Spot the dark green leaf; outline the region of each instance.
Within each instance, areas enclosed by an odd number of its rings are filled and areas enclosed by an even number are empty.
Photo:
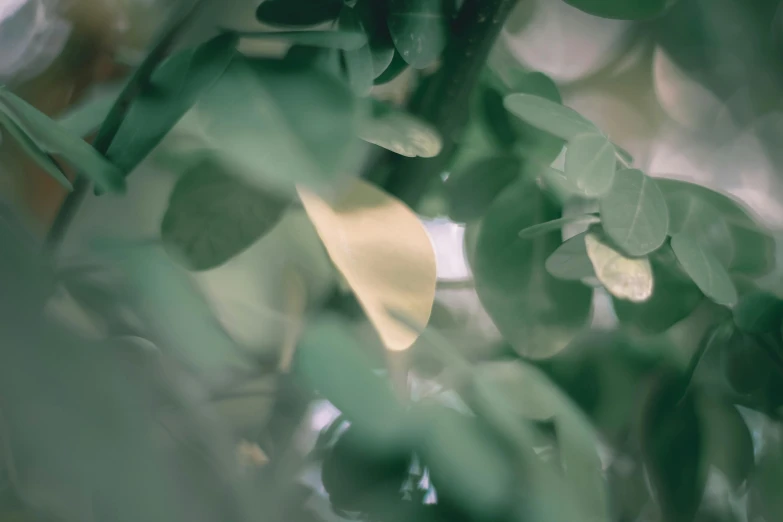
[[[224,174],[216,164],[203,163],[180,179],[171,194],[168,208],[161,224],[161,234],[165,244],[184,257],[188,267],[194,270],[207,270],[220,265],[244,250],[270,230],[279,220],[288,202],[264,193],[255,188]]]
[[[384,71],[374,79],[374,85],[381,85],[390,82],[399,76],[404,71],[407,69],[408,65],[398,52],[394,51],[392,60]]]
[[[373,81],[375,77],[372,52],[368,40],[364,45],[359,48],[352,50],[347,50],[343,52],[343,58],[348,80],[354,91],[359,96],[365,96],[369,94],[373,86]],[[339,21],[340,27],[346,30],[359,31],[364,35],[364,31],[359,21],[357,14],[351,8],[345,7],[341,13]]]
[[[719,260],[696,241],[686,234],[680,233],[673,236],[671,240],[672,249],[686,273],[690,276],[703,293],[717,303],[732,307],[737,301],[738,295],[730,276]]]
[[[704,397],[700,405],[699,412],[703,420],[704,430],[706,437],[706,455],[710,464],[721,470],[728,479],[733,487],[738,488],[745,482],[754,467],[754,446],[750,431],[744,419],[733,405],[723,402],[718,399]]]
[[[409,157],[423,157],[427,158],[436,156],[440,153],[442,146],[441,137],[431,125],[414,116],[399,110],[392,109],[378,114],[373,118],[364,121],[358,133],[359,138],[401,155]]]
[[[26,150],[35,152],[32,156],[36,161],[65,186],[69,186],[61,172],[57,175],[59,170],[48,156],[50,154],[61,156],[80,173],[94,182],[103,189],[118,192],[125,191],[125,183],[120,172],[91,146],[75,135],[71,133],[44,114],[20,98],[4,88],[0,87],[0,114],[6,127],[19,141]],[[25,139],[20,139],[20,134],[24,135]]]
[[[780,441],[773,439],[765,443],[765,448],[759,457],[756,469],[751,478],[748,496],[748,521],[775,521],[783,519],[783,497],[780,488],[783,477],[783,453]]]
[[[519,231],[527,227],[561,217],[559,209],[537,186],[533,180],[522,178],[505,189],[492,204],[484,217],[475,253],[474,274],[479,298],[496,325],[509,343],[522,355],[535,358],[549,357],[564,348],[573,336],[586,322],[590,313],[592,291],[581,284],[554,279],[544,268],[545,259],[561,245],[561,234],[557,230],[528,240],[519,238]]]
[[[626,253],[632,256],[640,256],[645,255],[659,248],[666,238],[669,224],[669,217],[666,201],[655,181],[636,168],[617,171],[610,191],[600,199],[600,213],[603,227],[609,237]]]
[[[734,321],[738,328],[746,333],[763,335],[772,332],[777,332],[783,323],[783,301],[778,296],[765,292],[759,291],[743,296],[733,311]]]
[[[445,14],[443,0],[390,0],[388,19],[388,28],[395,46],[399,54],[408,64],[417,69],[425,68],[436,61],[446,45],[448,33],[448,20]]]
[[[205,92],[209,90],[224,73],[235,55],[236,37],[230,34],[223,34],[195,48],[182,51],[167,59],[151,77],[150,84],[134,101],[119,128],[107,152],[107,156],[123,173],[128,174],[154,149],[171,129]]]
[[[607,18],[630,20],[642,20],[652,18],[662,14],[678,0],[564,0],[569,4],[583,11],[596,16]]]
[[[340,56],[340,52],[336,49],[332,49],[300,45],[294,45],[289,48],[283,60],[292,67],[301,68],[313,68],[332,75],[338,78],[343,78]]]
[[[643,411],[641,425],[641,445],[644,461],[653,491],[662,513],[662,519],[668,522],[688,522],[692,520],[701,502],[706,480],[705,452],[703,446],[703,430],[699,420],[696,401],[692,391],[683,396],[685,386],[678,374],[661,373],[654,381]]]
[[[329,31],[331,30],[317,31],[306,30],[302,31],[231,31],[231,33],[241,38],[257,40],[280,40],[300,45],[348,50],[356,50],[368,44],[363,32],[355,28],[351,30]]]
[[[616,164],[615,149],[609,140],[599,134],[581,134],[570,140],[567,146],[565,162],[565,173],[570,182],[581,191],[586,197],[593,198],[602,196],[611,188],[615,174]]]
[[[538,235],[543,234],[557,230],[562,230],[562,228],[570,224],[583,223],[587,224],[596,223],[600,221],[597,216],[587,214],[561,218],[531,226],[519,232],[519,237],[525,239],[529,239]]]
[[[113,86],[103,90],[85,102],[77,105],[71,109],[63,116],[57,120],[60,125],[70,132],[82,138],[85,138],[97,130],[108,115],[110,110],[114,104],[121,90],[121,86]]]
[[[555,136],[565,140],[570,140],[580,134],[598,132],[595,126],[572,109],[542,97],[529,94],[518,93],[509,95],[504,98],[504,106],[512,113],[524,121]]]
[[[445,183],[446,194],[449,207],[449,216],[456,221],[465,222],[482,217],[499,193],[520,176],[521,163],[519,159],[512,156],[499,156],[475,160],[466,166],[451,173]]]
[[[766,389],[772,376],[772,367],[773,363],[758,337],[738,331],[733,331],[722,350],[720,359],[723,372],[732,389],[740,395],[749,395],[763,393]]]
[[[387,25],[388,7],[388,1],[368,0],[359,0],[354,8],[367,35],[372,56],[373,66],[373,78],[378,78],[390,65],[395,55],[395,48]]]
[[[295,27],[316,25],[325,22],[334,20],[338,17],[343,3],[339,0],[263,0],[256,12],[256,17],[260,22],[276,26],[291,26]]]
[[[566,280],[582,280],[586,278],[595,277],[595,272],[591,261],[587,253],[585,241],[586,232],[570,238],[561,245],[546,259],[545,266],[548,273],[556,278]]]
[[[587,254],[593,265],[596,276],[610,294],[617,298],[639,303],[649,299],[653,291],[653,276],[650,262],[646,257],[638,258],[628,258],[613,248],[600,230],[590,231],[585,237],[585,243]]]

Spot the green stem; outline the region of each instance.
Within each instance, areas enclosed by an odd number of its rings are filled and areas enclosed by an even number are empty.
[[[453,155],[468,120],[468,111],[471,94],[487,61],[491,50],[516,0],[466,0],[454,23],[450,41],[444,53],[441,67],[427,84],[423,93],[411,107],[412,112],[431,123],[442,136],[444,145],[441,153],[436,158],[399,158],[388,176],[381,173],[374,173],[374,180],[386,187],[387,191],[401,199],[414,209],[430,183],[445,169]]]

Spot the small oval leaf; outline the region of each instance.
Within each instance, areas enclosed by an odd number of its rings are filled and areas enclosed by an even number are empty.
[[[669,225],[669,215],[666,202],[661,191],[654,180],[637,169],[623,169],[616,173],[611,189],[602,198],[599,203],[602,224],[605,231],[612,241],[626,253],[632,256],[643,256],[659,248],[665,241]]]
[[[591,123],[574,110],[542,97],[521,93],[509,94],[504,99],[504,106],[512,113],[524,121],[536,127],[565,140],[570,140],[580,134],[589,133],[597,133],[598,129]]]
[[[554,277],[565,280],[582,280],[588,278],[592,278],[596,276],[592,263],[587,253],[585,241],[586,232],[577,235],[568,239],[549,256],[545,263],[545,267],[548,273]]]
[[[585,242],[587,254],[593,265],[597,278],[612,295],[618,298],[634,302],[643,302],[649,299],[653,290],[653,277],[650,263],[647,258],[628,258],[618,252],[605,242],[596,233],[592,232],[585,235]]]
[[[691,277],[702,292],[718,304],[729,306],[736,304],[738,297],[736,289],[727,271],[716,257],[688,235],[681,233],[673,236],[671,240],[671,246],[678,260],[687,274]]]
[[[448,25],[444,10],[443,0],[390,0],[388,19],[388,28],[395,46],[403,60],[416,69],[425,68],[435,62],[445,47],[447,41]]]
[[[568,179],[588,198],[600,197],[610,189],[615,175],[616,165],[616,152],[612,143],[600,134],[583,134],[577,136],[570,141],[567,146],[565,161],[565,173]]]

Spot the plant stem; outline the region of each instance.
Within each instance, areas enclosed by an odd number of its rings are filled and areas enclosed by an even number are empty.
[[[443,140],[443,151],[434,158],[395,158],[396,165],[384,180],[382,172],[375,174],[374,179],[379,182],[392,194],[398,197],[414,209],[428,186],[444,169],[455,152],[457,144],[467,123],[470,97],[491,50],[516,0],[465,0],[453,25],[451,37],[443,55],[442,65],[425,87],[422,95],[416,97],[416,103],[410,107],[411,111],[429,122],[438,130]]]

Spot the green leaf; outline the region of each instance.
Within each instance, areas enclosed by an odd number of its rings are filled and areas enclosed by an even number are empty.
[[[445,181],[445,188],[449,209],[449,216],[454,220],[460,222],[467,222],[482,217],[495,199],[506,187],[519,177],[522,163],[518,158],[511,156],[499,156],[478,159],[451,173]]]
[[[446,45],[448,36],[448,22],[444,9],[443,0],[389,0],[388,28],[395,46],[401,57],[411,66],[417,69],[421,69],[429,66],[437,60]]]
[[[359,0],[354,9],[368,38],[373,62],[373,78],[377,78],[387,70],[395,56],[395,48],[387,24],[387,2],[381,2],[374,0]]]
[[[441,152],[442,142],[440,135],[431,125],[412,115],[395,109],[391,109],[363,122],[359,130],[358,135],[361,139],[401,155],[409,157],[422,157],[427,158],[436,156]]]
[[[760,341],[760,337],[742,332],[732,328],[723,348],[720,354],[720,361],[724,376],[731,387],[736,393],[745,396],[764,393],[768,388],[773,375],[772,370],[773,361]]]
[[[562,229],[564,227],[571,224],[582,223],[590,224],[599,222],[600,220],[596,216],[588,214],[586,215],[582,215],[565,217],[531,226],[519,232],[519,238],[528,239],[538,235]]]
[[[632,256],[643,256],[659,248],[665,241],[669,225],[669,216],[666,202],[661,191],[654,180],[637,169],[624,169],[617,172],[610,191],[603,196],[599,202],[602,225],[610,239],[626,253]]]
[[[299,45],[349,50],[357,50],[367,44],[366,36],[360,31],[354,29],[336,31],[328,30],[320,31],[316,30],[292,31],[228,31],[240,38],[258,40],[280,40]]]
[[[588,198],[594,198],[602,196],[611,188],[616,168],[616,152],[612,143],[600,134],[581,134],[570,140],[567,146],[565,161],[565,173],[568,179]]]
[[[338,17],[343,3],[339,0],[263,0],[256,12],[256,17],[260,22],[275,26],[291,26],[295,27],[316,25],[325,22],[334,20]]]
[[[407,69],[408,65],[399,53],[395,51],[392,60],[384,71],[374,79],[374,85],[380,85],[391,82]]]
[[[183,129],[192,141],[177,153],[185,158],[202,155],[220,164],[231,174],[265,190],[292,193],[295,184],[302,183],[319,191],[355,173],[358,154],[356,135],[364,112],[346,84],[337,77],[321,70],[280,61],[254,60],[237,57],[212,89],[205,93],[186,119],[188,126]]]
[[[16,130],[25,135],[27,139],[19,141],[27,150],[39,149],[33,156],[45,169],[62,183],[62,178],[56,174],[59,169],[54,170],[51,159],[46,159],[47,153],[61,156],[81,174],[93,181],[103,189],[115,192],[124,192],[125,182],[117,168],[110,163],[93,148],[79,137],[70,133],[56,122],[20,98],[4,88],[0,87],[0,111],[6,123],[6,128],[17,136]]]
[[[580,134],[599,132],[594,124],[585,119],[574,110],[542,97],[523,93],[508,94],[504,99],[504,106],[513,114],[524,121],[561,139],[570,140]]]
[[[677,0],[564,0],[569,4],[581,10],[593,15],[606,18],[629,20],[644,20],[659,16],[667,11]]]
[[[750,334],[765,334],[778,331],[783,323],[783,301],[777,296],[770,293],[759,291],[743,296],[733,311],[734,322],[739,329]]]
[[[184,257],[188,267],[194,270],[208,270],[224,263],[247,248],[275,226],[289,202],[264,193],[255,188],[222,173],[219,165],[206,162],[181,177],[171,194],[168,207],[161,225],[161,234],[165,244]]]
[[[745,481],[753,469],[755,462],[754,447],[752,437],[747,425],[742,416],[733,405],[714,398],[702,397],[699,406],[699,414],[703,420],[704,430],[706,437],[706,456],[709,463],[722,471],[734,488],[739,488]]]
[[[734,246],[731,230],[721,214],[711,205],[702,199],[694,198],[685,192],[666,197],[670,218],[669,235],[684,233],[697,241],[702,248],[713,253],[725,267],[729,267],[734,257]]]
[[[633,303],[623,300],[613,299],[613,306],[620,322],[625,326],[644,334],[658,334],[667,330],[690,315],[696,308],[703,298],[703,294],[688,276],[682,272],[673,253],[669,247],[665,246],[653,254],[650,259],[654,283],[652,295],[648,300],[642,303]]]
[[[699,421],[696,399],[691,391],[683,396],[684,388],[680,375],[670,373],[660,373],[654,381],[642,413],[641,430],[641,448],[650,483],[662,513],[662,519],[672,522],[688,522],[692,520],[701,502],[706,480],[705,451],[703,447],[703,429]]]
[[[152,151],[202,95],[212,87],[224,73],[235,55],[236,37],[231,34],[222,34],[195,48],[183,50],[167,59],[151,77],[149,86],[136,98],[128,111],[108,149],[107,156],[123,173],[128,174]]]
[[[16,124],[5,115],[0,112],[0,124],[16,141],[19,145],[36,163],[40,167],[65,188],[70,191],[74,189],[63,171],[50,155],[45,152],[35,143],[29,138],[25,131],[15,125]]]
[[[121,85],[116,85],[105,89],[85,102],[77,105],[71,109],[63,116],[57,120],[60,125],[73,134],[82,138],[84,138],[98,130],[101,124],[108,115],[118,96],[121,90]]]
[[[354,91],[359,96],[367,96],[373,88],[374,72],[373,57],[370,46],[367,40],[363,46],[353,50],[346,50],[342,54],[348,80]],[[345,6],[341,13],[339,21],[340,27],[347,30],[359,31],[364,35],[364,31],[354,10]]]
[[[561,245],[546,259],[545,266],[548,273],[556,278],[564,280],[581,280],[596,276],[592,263],[587,253],[585,241],[586,232],[570,238]]]
[[[591,261],[597,278],[614,297],[634,302],[643,302],[649,299],[653,291],[653,277],[651,265],[647,258],[628,258],[610,246],[607,241],[595,232],[590,232],[585,237],[585,242],[587,254]]]
[[[592,290],[581,284],[554,279],[544,268],[545,259],[561,245],[561,233],[555,231],[526,240],[519,238],[519,231],[529,226],[561,217],[559,209],[537,186],[534,180],[522,178],[505,189],[492,204],[484,217],[475,253],[474,272],[477,292],[483,305],[506,340],[522,355],[533,358],[543,358],[553,355],[565,347],[574,335],[586,322],[590,314]]]
[[[780,493],[780,486],[783,479],[783,450],[779,440],[774,439],[767,441],[758,459],[758,463],[749,483],[747,520],[752,521],[760,520],[771,521],[783,519],[783,497]]]
[[[737,301],[737,291],[728,273],[718,259],[686,234],[680,233],[673,236],[671,240],[672,249],[686,273],[690,276],[703,293],[717,303],[728,306],[733,306]]]

